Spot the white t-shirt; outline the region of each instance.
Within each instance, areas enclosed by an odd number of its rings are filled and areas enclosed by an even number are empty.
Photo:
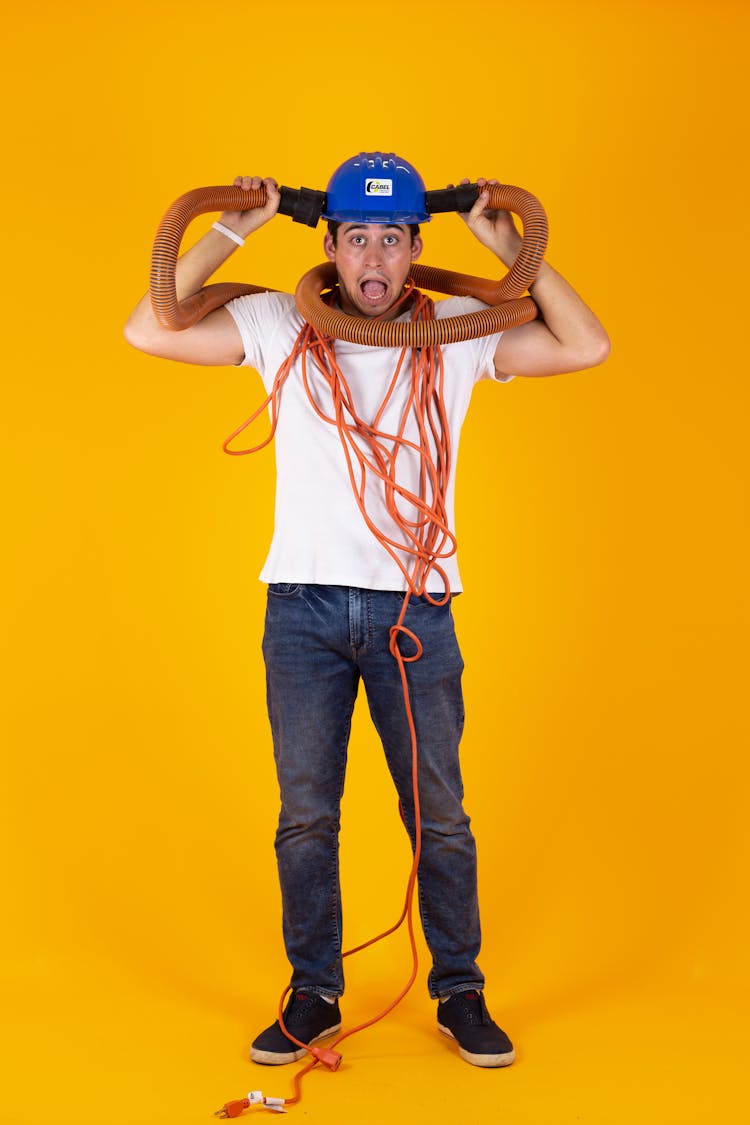
[[[353,493],[337,428],[319,418],[308,400],[298,360],[281,389],[275,443],[277,475],[274,532],[270,550],[260,576],[264,582],[297,582],[353,586],[381,590],[406,590],[406,582],[401,571],[364,522]],[[243,364],[257,369],[268,393],[280,366],[289,355],[303,322],[291,294],[266,293],[236,298],[226,306],[240,331],[245,351]],[[446,496],[449,527],[454,528],[455,473],[460,431],[475,383],[482,378],[496,378],[493,359],[500,335],[443,345],[444,392],[451,442],[451,471]],[[369,424],[374,420],[393,376],[401,349],[372,347],[336,340],[336,359],[347,381],[359,417]],[[369,473],[365,496],[368,515],[391,538],[403,544],[403,535],[387,512],[383,483]],[[407,355],[394,393],[377,428],[391,435],[397,430],[411,382],[411,366]],[[308,359],[308,380],[317,406],[332,418],[331,394],[317,366]],[[403,449],[398,458],[398,482],[418,494],[419,460]],[[435,303],[435,315],[440,318],[457,315],[484,307],[475,299],[454,297]],[[456,555],[440,561],[454,593],[462,590]],[[443,592],[442,579],[433,571],[426,585],[431,593]],[[420,444],[412,418],[404,436]],[[411,570],[410,558],[403,553],[404,564]],[[410,518],[414,511],[402,508]]]

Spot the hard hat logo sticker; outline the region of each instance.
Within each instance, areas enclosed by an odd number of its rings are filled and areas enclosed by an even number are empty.
[[[393,192],[393,181],[389,179],[367,178],[365,181],[365,195],[392,196]]]

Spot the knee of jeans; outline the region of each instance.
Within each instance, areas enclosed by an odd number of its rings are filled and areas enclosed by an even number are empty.
[[[280,813],[276,837],[277,845],[290,841],[300,841],[336,837],[340,827],[340,810],[336,808],[326,809],[312,803],[300,799],[283,805]]]
[[[435,837],[450,838],[454,837],[458,838],[470,835],[470,818],[459,808],[455,814],[450,814],[445,810],[437,815],[431,810],[426,810],[421,819],[422,834],[429,834]]]
[[[420,801],[420,822],[423,835],[428,834],[437,838],[464,837],[470,835],[470,819],[464,810],[461,801],[451,794],[445,794],[440,798],[436,796],[426,798]],[[406,822],[412,835],[415,821],[413,804],[409,801],[405,812]]]
[[[449,773],[436,776],[425,770],[425,784],[420,780],[420,794],[422,821],[424,826],[437,832],[450,835],[459,834],[468,830],[469,818],[463,806],[464,792],[460,774]]]

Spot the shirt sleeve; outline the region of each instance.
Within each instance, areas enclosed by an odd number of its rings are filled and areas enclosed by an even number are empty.
[[[476,382],[486,378],[503,383],[509,383],[515,376],[511,374],[499,375],[494,366],[494,355],[503,333],[501,332],[467,341],[463,345],[471,348]],[[489,307],[478,300],[470,297],[454,297],[436,303],[436,312],[440,319],[462,315]]]
[[[295,308],[293,295],[276,292],[266,292],[238,297],[227,303],[225,307],[233,318],[240,333],[245,353],[243,359],[238,366],[250,366],[259,372],[265,382],[268,375],[268,359],[273,349],[273,342],[282,323],[287,320],[291,310]]]
[[[501,332],[488,337],[482,338],[482,342],[488,343],[487,346],[483,368],[479,378],[488,378],[500,383],[507,383],[511,381],[515,378],[514,374],[500,374],[495,367],[494,360],[495,352],[503,333]]]

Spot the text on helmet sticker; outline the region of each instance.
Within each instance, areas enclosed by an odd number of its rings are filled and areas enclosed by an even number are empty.
[[[365,195],[392,196],[393,192],[393,182],[391,179],[367,178],[365,181]]]

